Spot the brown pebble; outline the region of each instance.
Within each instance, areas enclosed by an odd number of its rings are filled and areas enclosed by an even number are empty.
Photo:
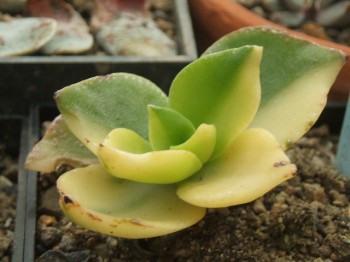
[[[348,199],[346,195],[342,194],[337,191],[333,189],[329,191],[329,193],[331,196],[333,201],[332,202],[333,205],[338,206],[345,206],[349,204],[349,203]]]
[[[54,216],[46,215],[41,215],[38,220],[38,223],[42,225],[49,226],[56,224],[57,222],[56,218]]]
[[[319,251],[322,256],[329,257],[331,255],[332,251],[331,247],[327,245],[321,245],[323,246],[319,247]]]
[[[264,204],[261,200],[262,199],[258,199],[254,202],[253,209],[256,214],[260,214],[261,213],[266,212],[266,208]]]

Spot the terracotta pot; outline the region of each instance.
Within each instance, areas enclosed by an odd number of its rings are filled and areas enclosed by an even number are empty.
[[[194,25],[197,33],[198,33],[199,46],[199,50],[204,49],[216,40],[228,33],[243,27],[263,25],[271,25],[285,30],[291,34],[304,39],[329,47],[341,50],[350,56],[350,47],[307,35],[287,28],[278,24],[274,23],[259,16],[232,0],[189,0],[189,3]],[[336,100],[343,101],[347,100],[350,87],[350,60],[348,59],[332,88],[329,96],[331,100]]]

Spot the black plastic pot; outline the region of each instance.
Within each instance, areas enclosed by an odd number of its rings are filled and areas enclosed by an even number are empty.
[[[5,146],[5,153],[18,160],[17,186],[16,211],[16,217],[13,217],[15,223],[15,227],[12,251],[12,261],[24,261],[24,240],[23,231],[25,230],[26,222],[26,206],[27,202],[26,198],[27,172],[24,168],[24,163],[28,150],[28,141],[29,137],[28,128],[28,122],[26,118],[18,115],[0,115],[0,143]]]
[[[35,171],[27,170],[26,191],[26,215],[25,226],[22,234],[24,237],[24,246],[23,250],[25,254],[25,261],[35,261],[35,241],[37,213],[37,191],[38,175]],[[54,117],[58,115],[57,109],[50,102],[44,103],[45,102],[33,105],[30,107],[29,120],[30,126],[29,124],[28,132],[30,137],[27,144],[29,148],[33,148],[36,142],[40,139],[41,135],[42,122],[53,120]]]
[[[25,239],[24,243],[25,261],[34,261],[37,256],[35,253],[35,237],[37,218],[37,191],[38,175],[34,172],[29,171],[27,180],[26,193],[27,195],[25,229],[23,234]],[[29,141],[29,145],[31,148],[40,137],[40,133],[42,122],[53,120],[55,116],[57,116],[58,112],[55,106],[51,103],[44,104],[40,103],[31,107],[29,121],[30,119],[30,124],[29,133],[31,137]],[[335,134],[339,134],[341,127],[345,111],[345,104],[330,103],[326,108],[315,125],[316,126],[327,124],[330,128],[331,133]]]
[[[91,55],[71,56],[28,56],[5,58],[0,59],[0,112],[27,112],[30,102],[35,101],[51,101],[54,91],[63,87],[97,75],[102,75],[114,72],[125,72],[134,73],[145,77],[154,82],[165,91],[167,91],[172,80],[178,71],[193,60],[197,58],[197,53],[187,1],[188,0],[173,0],[174,6],[173,10],[176,24],[176,38],[179,48],[179,54],[174,56],[154,58],[146,57],[108,56],[95,56]]]

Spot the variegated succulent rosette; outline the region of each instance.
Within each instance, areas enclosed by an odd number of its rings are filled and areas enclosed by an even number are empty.
[[[147,238],[171,233],[189,227],[203,218],[207,208],[219,208],[242,204],[253,201],[296,174],[296,166],[291,163],[284,151],[314,124],[326,104],[328,92],[344,62],[344,56],[341,52],[306,42],[270,27],[252,27],[236,31],[215,42],[201,57],[180,71],[172,83],[168,96],[154,84],[142,77],[126,73],[119,73],[91,78],[59,90],[55,97],[61,115],[54,120],[43,138],[33,149],[27,159],[27,168],[43,172],[51,172],[64,163],[76,168],[60,176],[57,182],[61,208],[70,219],[88,229],[110,235],[129,238]]]

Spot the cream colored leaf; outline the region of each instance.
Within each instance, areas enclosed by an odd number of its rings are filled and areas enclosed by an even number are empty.
[[[116,129],[111,132],[100,146],[98,152],[98,156],[102,164],[110,174],[117,177],[140,182],[147,183],[166,184],[175,183],[187,178],[195,173],[202,167],[202,163],[194,153],[184,150],[172,150],[150,151],[151,147],[143,138],[133,131],[128,129]]]
[[[238,136],[221,157],[206,164],[197,174],[181,184],[177,192],[178,196],[185,201],[194,205],[213,208],[224,207],[242,204],[252,201],[269,191],[282,182],[294,176],[296,169],[295,165],[291,164],[288,158],[280,148],[274,137],[267,130],[255,128],[243,132],[240,136]]]
[[[79,168],[66,173],[59,178],[57,182],[58,189],[60,193],[60,204],[65,214],[76,223],[90,230],[113,236],[129,238],[148,238],[167,234],[181,230],[194,224],[200,220],[205,214],[205,209],[193,206],[179,199],[176,195],[176,185],[162,185],[144,184],[118,179],[106,173],[100,165],[94,165],[84,168]]]

